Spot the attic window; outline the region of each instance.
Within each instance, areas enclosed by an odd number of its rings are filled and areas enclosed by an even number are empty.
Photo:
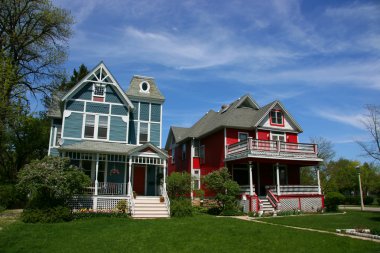
[[[145,93],[149,93],[150,91],[150,84],[148,82],[144,81],[142,82],[141,82],[139,86],[140,86],[140,92]]]
[[[284,126],[284,122],[283,115],[282,111],[276,110],[272,110],[270,114],[270,121],[271,125],[275,125]]]
[[[103,102],[104,101],[106,86],[103,84],[95,83],[93,87],[93,101]]]

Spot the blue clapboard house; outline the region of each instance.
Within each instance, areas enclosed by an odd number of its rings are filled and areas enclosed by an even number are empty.
[[[54,94],[48,115],[51,119],[51,126],[49,148],[49,155],[68,157],[71,162],[83,170],[92,179],[92,184],[83,194],[74,198],[72,204],[74,209],[86,208],[101,209],[113,209],[121,199],[127,200],[132,214],[137,217],[156,217],[167,216],[169,211],[169,200],[166,195],[167,153],[161,149],[162,143],[162,121],[164,97],[157,86],[154,78],[142,76],[133,76],[125,92],[102,61],[70,90],[64,94]],[[159,202],[159,197],[154,196],[163,196],[165,200],[162,204],[160,212],[150,213],[146,210],[139,210],[139,202]]]

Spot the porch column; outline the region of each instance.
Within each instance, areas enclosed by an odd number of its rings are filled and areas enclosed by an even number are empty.
[[[321,194],[321,190],[320,175],[320,170],[319,166],[316,166],[317,181],[318,183],[318,194]]]
[[[167,164],[166,160],[164,160],[163,175],[163,189],[164,187],[166,191],[166,175],[167,171],[166,173],[167,169]]]
[[[276,163],[276,173],[277,185],[276,189],[277,187],[277,195],[280,196],[280,183],[279,168],[279,163]]]
[[[130,156],[129,160],[128,171],[128,188],[127,195],[130,196],[131,196],[132,192],[131,191],[132,186],[131,188],[131,174],[132,160]]]
[[[252,163],[250,160],[249,165],[249,176],[250,196],[253,196],[254,191],[253,190],[253,185],[252,170]]]
[[[98,195],[98,178],[99,162],[99,153],[96,154],[96,159],[95,174],[95,195]]]

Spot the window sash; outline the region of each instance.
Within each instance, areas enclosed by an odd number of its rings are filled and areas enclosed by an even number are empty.
[[[283,123],[283,115],[281,111],[272,111],[271,114],[271,122],[274,124],[282,125]]]
[[[147,142],[148,142],[148,123],[142,123],[141,121],[140,126],[139,143],[142,144],[143,144]]]
[[[105,89],[106,89],[105,85],[98,84],[94,84],[93,93],[94,96],[100,97],[104,97],[105,93]]]
[[[201,146],[200,147],[200,157],[199,155],[200,159],[200,163],[203,164],[205,163],[205,146],[203,145]]]
[[[242,132],[241,131],[238,135],[238,139],[239,143],[240,141],[244,141],[248,139],[248,133]]]

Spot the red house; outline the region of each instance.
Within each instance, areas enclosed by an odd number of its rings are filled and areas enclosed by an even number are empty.
[[[248,94],[227,105],[223,105],[218,112],[211,110],[190,128],[171,127],[167,138],[166,149],[171,157],[168,162],[169,174],[175,171],[185,171],[191,173],[194,178],[194,189],[204,188],[201,177],[222,167],[227,167],[235,180],[241,187],[243,211],[270,211],[268,212],[291,210],[316,211],[324,208],[324,198],[321,192],[318,165],[322,160],[318,156],[317,144],[299,143],[298,134],[302,133],[302,128],[278,100],[261,107]],[[300,185],[300,167],[315,166],[319,185],[314,186]],[[205,197],[212,197],[207,191]]]

